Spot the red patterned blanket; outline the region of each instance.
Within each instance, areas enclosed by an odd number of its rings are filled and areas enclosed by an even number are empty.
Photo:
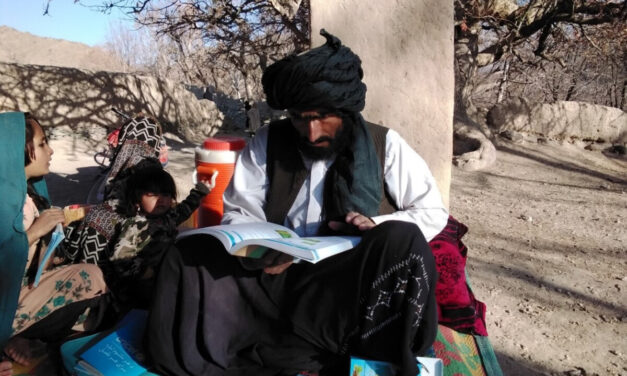
[[[468,230],[467,226],[459,222],[450,215],[447,225],[442,232],[435,237],[430,243],[436,262],[436,268],[439,276],[436,286],[436,298],[438,309],[439,323],[460,332],[484,336],[488,336],[485,323],[485,314],[486,308],[485,304],[475,299],[473,294],[467,283],[465,270],[467,254],[467,248],[461,240]]]

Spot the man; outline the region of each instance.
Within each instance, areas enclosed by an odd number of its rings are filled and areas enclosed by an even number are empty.
[[[445,227],[448,216],[432,176],[423,160],[393,131],[364,121],[360,114],[366,102],[360,59],[336,38],[322,30],[327,42],[322,46],[275,63],[264,72],[262,82],[270,107],[289,110],[289,117],[260,129],[238,159],[233,179],[224,196],[225,208],[223,223],[275,222],[288,226],[301,235],[360,233],[363,239],[356,248],[315,264],[297,263],[284,254],[273,252],[260,261],[229,256],[216,239],[198,234],[178,241],[179,252],[169,252],[163,263],[147,332],[150,355],[160,373],[172,374],[243,375],[294,375],[303,371],[329,375],[346,375],[350,355],[392,362],[398,366],[400,375],[417,375],[415,356],[425,351],[434,341],[437,325],[434,291],[436,276],[434,261],[427,242]]]

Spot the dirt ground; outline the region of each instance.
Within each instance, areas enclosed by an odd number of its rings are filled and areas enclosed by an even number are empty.
[[[627,164],[625,160],[609,158],[599,152],[588,151],[571,145],[501,143],[498,147],[497,163],[489,169],[478,172],[464,172],[454,168],[451,191],[451,214],[470,227],[464,239],[469,248],[468,261],[470,279],[477,297],[486,303],[488,331],[505,375],[627,375],[627,233],[624,228],[627,217]]]
[[[450,213],[470,228],[463,240],[469,248],[468,271],[476,297],[487,304],[488,332],[505,375],[627,375],[627,231],[627,161],[570,145],[501,142],[498,147],[497,164],[483,171],[466,172],[453,168]],[[84,201],[100,170],[93,160],[93,156],[105,134],[91,132],[92,141],[59,127],[52,134],[51,144],[55,151],[48,181],[53,203],[60,206]],[[175,177],[182,196],[190,189],[194,146],[169,137],[170,161],[167,168]]]

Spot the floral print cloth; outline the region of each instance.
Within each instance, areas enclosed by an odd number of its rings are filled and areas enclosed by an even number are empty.
[[[24,277],[23,286],[20,292],[18,306],[13,324],[13,335],[17,334],[44,318],[56,310],[72,303],[93,298],[102,294],[107,290],[102,273],[98,266],[91,264],[78,264],[62,266],[43,273],[39,284],[36,288],[28,285],[28,278]],[[86,313],[79,320],[74,328],[78,330],[85,330],[82,326]]]
[[[30,283],[30,279],[26,272],[33,266],[29,265],[35,260],[39,260],[38,256],[34,258],[39,241],[30,246],[28,260],[21,287],[16,314],[13,323],[13,331],[12,335],[16,335],[56,310],[71,303],[93,298],[102,294],[106,291],[106,286],[102,272],[98,266],[85,264],[67,265],[43,272],[38,287],[33,287]],[[24,228],[28,229],[40,214],[31,198],[27,195],[24,207]],[[80,322],[74,327],[79,330],[83,329]],[[78,320],[83,321],[86,315]]]

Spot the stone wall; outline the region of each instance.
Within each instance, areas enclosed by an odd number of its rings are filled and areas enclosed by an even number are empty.
[[[197,100],[194,95],[183,86],[173,82],[152,77],[110,72],[96,72],[71,68],[0,63],[0,111],[30,111],[46,126],[69,125],[73,130],[88,129],[97,126],[112,128],[120,126],[120,119],[109,109],[114,106],[130,115],[141,112],[155,117],[165,129],[179,134],[189,141],[200,142],[204,137],[215,133],[224,127],[224,116],[210,100]]]
[[[627,113],[617,108],[580,102],[566,101],[559,101],[555,103],[536,103],[530,102],[523,98],[516,98],[495,106],[489,112],[487,118],[489,126],[497,133],[505,131],[512,131],[541,136],[551,139],[563,141],[578,140],[585,140],[616,144],[627,144]]]
[[[364,117],[368,120],[397,130],[428,163],[435,177],[447,205],[450,187],[453,131],[452,126],[454,90],[453,51],[453,1],[427,0],[370,1],[354,0],[311,0],[312,36],[312,46],[318,46],[325,41],[318,31],[323,28],[335,35],[361,57],[365,75],[364,79],[368,87]]]

